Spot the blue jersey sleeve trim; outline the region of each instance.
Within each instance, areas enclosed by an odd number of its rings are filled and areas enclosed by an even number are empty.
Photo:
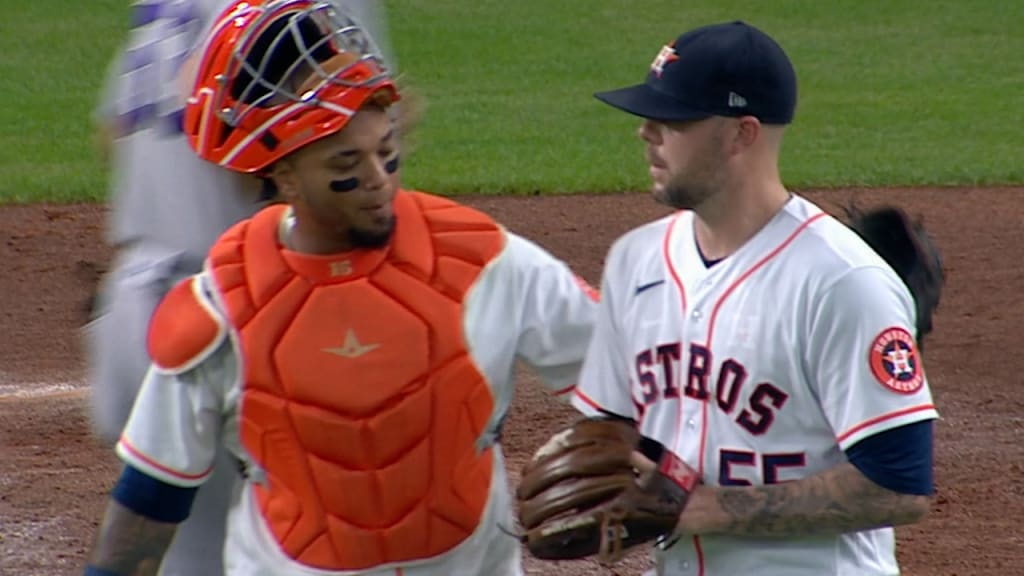
[[[112,492],[112,498],[119,503],[136,513],[152,520],[167,523],[180,523],[189,516],[193,501],[198,488],[194,487],[186,488],[175,486],[154,478],[130,466],[126,466]]]

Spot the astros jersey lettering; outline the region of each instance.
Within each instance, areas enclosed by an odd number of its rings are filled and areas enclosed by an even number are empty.
[[[764,485],[808,477],[845,461],[844,450],[866,437],[897,426],[937,417],[913,334],[915,307],[907,288],[885,262],[845,226],[806,200],[794,195],[773,219],[733,255],[707,268],[695,243],[693,212],[681,211],[632,231],[614,243],[606,262],[598,324],[572,404],[589,415],[600,409],[637,419],[642,433],[661,442],[701,472],[704,483],[722,485]],[[892,528],[831,536],[782,540],[713,536],[685,539],[657,555],[659,574],[713,576],[752,574],[775,576],[847,575],[874,576],[897,575]]]
[[[218,441],[244,463],[248,478],[229,519],[225,573],[234,576],[356,574],[420,576],[462,574],[521,575],[518,541],[500,530],[514,526],[498,432],[512,399],[514,361],[524,359],[558,397],[570,398],[596,315],[596,299],[566,266],[535,245],[504,230],[485,217],[446,200],[400,191],[394,203],[398,227],[389,248],[328,256],[303,255],[283,248],[280,240],[291,219],[285,206],[271,207],[232,229],[215,245],[204,273],[175,288],[154,317],[152,335],[181,340],[180,326],[190,327],[183,346],[168,346],[158,338],[152,344],[154,362],[117,450],[127,463],[163,481],[182,486],[196,486],[206,479]]]

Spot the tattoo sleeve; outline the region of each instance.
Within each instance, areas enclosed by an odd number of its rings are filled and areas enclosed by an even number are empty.
[[[165,553],[175,533],[177,525],[158,522],[137,514],[114,500],[110,500],[89,559],[92,566],[118,574],[129,576],[156,576]]]
[[[693,533],[717,533],[758,536],[796,536],[857,531],[916,522],[927,513],[930,501],[929,497],[897,493],[876,485],[848,462],[814,476],[797,481],[761,486],[729,487],[716,487],[712,489],[713,498],[708,498],[708,517],[717,519],[709,523],[710,531],[694,527]],[[681,530],[686,530],[685,524],[681,521]]]

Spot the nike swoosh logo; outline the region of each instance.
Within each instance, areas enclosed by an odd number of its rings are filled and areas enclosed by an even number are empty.
[[[635,289],[635,294],[639,294],[649,289],[657,286],[662,284],[666,281],[662,279],[645,284],[637,286],[636,291]]]

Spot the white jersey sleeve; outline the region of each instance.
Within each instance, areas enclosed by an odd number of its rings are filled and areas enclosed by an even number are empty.
[[[589,345],[581,372],[580,381],[573,395],[572,405],[586,415],[593,416],[605,411],[629,418],[637,418],[636,409],[630,394],[630,378],[625,353],[629,349],[619,320],[623,294],[619,293],[624,287],[622,279],[625,272],[622,262],[626,252],[624,240],[619,240],[609,251],[601,284],[601,298],[594,333]]]
[[[535,370],[551,390],[568,398],[570,392],[576,385],[585,352],[592,334],[598,303],[598,294],[568,267],[535,244],[518,236],[509,235],[509,257],[514,259],[519,270],[519,307],[518,314],[520,326],[517,355]]]
[[[237,396],[239,368],[233,340],[228,338],[193,367],[180,371],[166,371],[152,365],[148,371],[116,449],[117,453],[125,463],[163,482],[184,487],[199,486],[212,474],[218,447],[227,443],[230,451],[235,442],[225,442],[224,432],[228,426],[237,426],[233,398]]]
[[[845,450],[862,439],[889,429],[919,421],[938,417],[924,371],[921,355],[914,336],[915,312],[913,300],[905,286],[893,272],[882,267],[866,266],[851,269],[824,292],[811,317],[806,363],[811,384],[841,449]]]
[[[592,332],[597,306],[597,294],[564,263],[534,243],[515,234],[507,233],[507,242],[501,253],[489,264],[467,297],[466,328],[471,342],[491,342],[508,341],[508,346],[491,346],[475,350],[476,354],[510,354],[500,361],[490,358],[477,358],[480,364],[486,366],[505,365],[511,373],[515,360],[521,360],[535,371],[547,388],[561,397],[568,398],[577,381],[583,357]]]

